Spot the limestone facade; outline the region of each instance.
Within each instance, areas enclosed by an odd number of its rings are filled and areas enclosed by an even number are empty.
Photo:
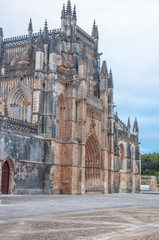
[[[100,56],[98,48],[99,37],[96,23],[94,23],[91,36],[77,25],[76,7],[72,11],[71,1],[67,0],[67,7],[63,6],[61,17],[61,29],[49,30],[46,21],[43,32],[33,33],[32,21],[30,20],[27,35],[8,39],[4,39],[2,29],[0,29],[0,115],[0,183],[1,191],[5,181],[3,166],[7,160],[9,167],[8,193],[23,194],[84,194],[88,192],[114,193],[119,192],[140,192],[140,173],[141,169],[140,153],[138,137],[138,123],[135,119],[132,135],[130,131],[130,118],[126,126],[114,112],[112,70],[108,71],[105,60],[100,67]]]

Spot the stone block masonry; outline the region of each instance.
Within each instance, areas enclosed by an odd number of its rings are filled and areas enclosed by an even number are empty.
[[[2,28],[0,28],[0,190],[3,194],[7,193],[22,194],[83,194],[92,192],[97,193],[115,193],[140,192],[141,170],[140,151],[138,137],[139,130],[137,119],[135,119],[132,133],[129,118],[126,126],[114,112],[114,105],[113,94],[114,90],[112,70],[107,68],[106,60],[101,64],[99,49],[99,37],[97,24],[94,20],[91,34],[87,33],[77,25],[77,18],[76,7],[72,8],[70,0],[67,0],[67,7],[63,6],[61,14],[61,29],[49,31],[47,21],[45,21],[43,30],[33,34],[33,24],[30,18],[27,35],[4,40]]]

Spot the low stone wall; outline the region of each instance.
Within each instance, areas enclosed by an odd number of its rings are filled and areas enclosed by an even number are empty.
[[[141,176],[141,185],[149,185],[150,189],[150,191],[157,191],[157,178],[154,176]]]

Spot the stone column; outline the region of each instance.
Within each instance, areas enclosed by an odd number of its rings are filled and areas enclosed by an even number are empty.
[[[0,206],[1,204],[1,193],[2,195],[1,190],[1,186],[2,172],[2,161],[0,159]]]

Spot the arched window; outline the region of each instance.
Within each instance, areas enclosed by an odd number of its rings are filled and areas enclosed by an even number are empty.
[[[9,116],[13,118],[29,122],[31,122],[31,104],[32,100],[31,93],[27,86],[23,84],[20,84],[14,88],[10,93],[8,99],[8,104]]]
[[[123,170],[124,170],[124,159],[125,153],[123,144],[120,144],[120,169]]]
[[[57,135],[57,139],[62,140],[65,138],[65,99],[63,95],[64,94],[60,94],[57,101],[56,117],[57,128],[56,129]]]

